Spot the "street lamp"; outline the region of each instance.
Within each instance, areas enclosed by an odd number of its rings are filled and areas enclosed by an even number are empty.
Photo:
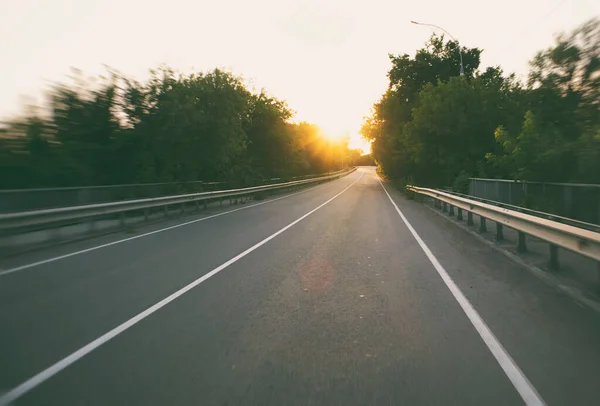
[[[416,25],[420,25],[433,27],[439,29],[443,31],[451,37],[458,45],[458,49],[460,60],[460,76],[464,76],[464,68],[463,64],[462,53],[460,48],[460,44],[458,42],[455,37],[446,30],[436,25],[431,24],[421,23],[411,20],[411,23]]]

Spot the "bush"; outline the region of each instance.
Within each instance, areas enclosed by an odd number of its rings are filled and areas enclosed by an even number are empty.
[[[467,172],[463,170],[459,174],[454,181],[454,182],[452,186],[453,191],[456,192],[464,194],[468,194],[469,190],[469,178],[471,177]]]

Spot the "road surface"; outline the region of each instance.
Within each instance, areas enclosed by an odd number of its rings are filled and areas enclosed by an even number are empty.
[[[600,405],[600,316],[570,300],[427,208],[405,199],[389,185],[381,184],[372,168],[361,168],[347,177],[271,201],[253,202],[232,211],[216,211],[146,227],[129,234],[111,235],[0,261],[0,405],[536,405]]]

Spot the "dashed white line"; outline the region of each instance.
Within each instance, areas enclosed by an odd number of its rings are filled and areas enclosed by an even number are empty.
[[[362,178],[364,171],[356,180],[340,192],[314,209],[310,211],[281,229],[214,269],[145,310],[96,339],[59,361],[29,379],[8,392],[0,396],[0,406],[6,406],[41,384],[94,350],[125,331],[200,284],[265,244],[315,212],[335,199],[346,191]]]
[[[509,354],[504,348],[478,313],[434,255],[430,249],[421,238],[401,211],[393,200],[381,181],[378,179],[382,187],[395,209],[434,267],[488,348],[515,388],[527,405],[532,406],[543,406],[545,403],[534,387],[521,370]]]

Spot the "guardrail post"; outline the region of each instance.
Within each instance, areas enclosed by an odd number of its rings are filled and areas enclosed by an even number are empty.
[[[558,270],[559,266],[559,255],[558,246],[553,244],[550,244],[550,261],[549,265],[552,270]]]
[[[168,217],[168,205],[164,205],[166,206],[163,206],[164,216],[167,217]]]
[[[496,239],[497,241],[501,241],[504,239],[503,232],[503,224],[499,223],[496,223]]]
[[[443,202],[443,206],[442,210],[443,212],[447,212],[448,210],[448,204],[445,202]]]
[[[203,201],[204,205],[203,204],[205,211],[207,208],[207,200],[209,199],[204,199]]]
[[[449,216],[454,216],[455,212],[454,214],[454,207],[453,205],[449,205]]]
[[[149,208],[145,208],[144,211],[144,221],[148,221],[149,213],[150,208],[149,210]]]
[[[180,209],[180,214],[183,214],[185,210],[185,203],[182,202],[180,206],[181,206]]]
[[[473,217],[473,213],[469,211],[467,213],[467,225],[471,226],[474,225]]]
[[[487,232],[486,219],[486,218],[480,216],[480,224],[479,231],[483,233],[483,232]]]
[[[460,221],[464,220],[463,219],[463,212],[462,208],[457,208],[457,219]]]
[[[199,201],[197,200],[194,201],[195,205],[195,212],[198,212],[200,210],[199,205]]]
[[[121,227],[124,227],[126,224],[126,213],[124,212],[120,212],[119,215],[119,223]]]
[[[519,231],[518,234],[518,240],[517,251],[520,252],[525,252],[527,251],[526,242],[526,234],[522,232]]]

